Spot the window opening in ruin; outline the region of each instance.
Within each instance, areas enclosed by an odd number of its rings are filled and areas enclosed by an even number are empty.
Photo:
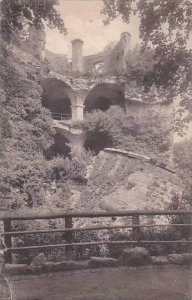
[[[104,62],[98,62],[94,64],[94,70],[96,74],[102,74],[104,71]]]
[[[68,157],[70,156],[70,152],[71,152],[69,145],[68,146],[69,141],[67,138],[62,135],[58,133],[54,136],[54,142],[49,148],[44,151],[44,157],[48,160],[50,160],[57,156]]]

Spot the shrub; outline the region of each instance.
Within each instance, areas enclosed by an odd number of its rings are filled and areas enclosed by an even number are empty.
[[[88,135],[98,137],[97,142],[100,142],[101,136],[106,140],[106,144],[102,148],[108,147],[121,148],[125,150],[138,152],[138,153],[161,157],[165,158],[170,148],[170,130],[163,125],[165,121],[163,117],[158,115],[155,111],[144,111],[142,117],[142,118],[135,116],[130,116],[119,107],[115,106],[110,108],[107,112],[99,111],[95,111],[91,113],[87,113],[83,125],[84,129],[88,131]]]

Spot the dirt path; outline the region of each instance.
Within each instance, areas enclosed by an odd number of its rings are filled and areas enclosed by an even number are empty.
[[[0,272],[0,300],[11,300],[11,293],[9,284],[5,277]]]
[[[132,268],[123,267],[119,268],[111,268],[93,269],[73,271],[69,271],[52,274],[53,273],[31,276],[25,276],[12,278],[12,282],[13,300],[191,300],[192,273],[190,269],[186,267],[162,268]]]

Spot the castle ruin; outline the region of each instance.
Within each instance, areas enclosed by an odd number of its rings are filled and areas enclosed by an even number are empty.
[[[70,143],[79,148],[84,147],[86,143],[87,136],[83,129],[73,126],[74,122],[82,122],[86,112],[92,112],[96,110],[106,111],[113,106],[118,106],[130,116],[136,116],[142,119],[145,111],[155,111],[161,116],[166,117],[167,122],[163,126],[171,127],[173,124],[173,117],[174,111],[172,102],[167,100],[165,95],[153,86],[146,92],[143,86],[137,84],[135,80],[128,80],[126,76],[126,72],[131,64],[131,36],[128,32],[123,32],[119,42],[110,50],[87,56],[83,56],[83,47],[87,47],[82,40],[76,39],[71,42],[72,46],[72,62],[67,64],[64,62],[63,73],[54,72],[56,68],[52,68],[55,54],[51,53],[52,59],[49,71],[44,78],[42,104],[51,111],[54,127],[56,131],[55,144],[56,153],[62,154],[65,148],[64,145]],[[55,59],[55,67],[58,63]],[[61,62],[61,54],[60,56],[60,64]],[[171,163],[171,157],[169,162]]]

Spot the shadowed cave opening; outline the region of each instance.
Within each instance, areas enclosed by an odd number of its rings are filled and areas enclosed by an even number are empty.
[[[101,97],[95,99],[90,103],[88,103],[85,109],[86,112],[90,112],[96,110],[100,110],[105,111],[109,109],[112,104],[112,102],[108,99],[104,97],[101,96]]]
[[[55,79],[49,79],[44,82],[43,87],[42,101],[42,105],[51,111],[52,115],[53,118],[57,120],[66,119],[71,119],[72,114],[71,109],[71,102],[70,97],[72,97],[72,89],[63,82]]]
[[[84,146],[86,150],[90,150],[94,152],[95,156],[96,155],[101,151],[108,147],[112,147],[113,145],[113,143],[109,136],[106,134],[102,132],[95,132],[90,134],[89,134],[85,142]]]
[[[122,87],[119,86],[115,84],[103,83],[94,87],[90,92],[85,100],[84,104],[85,106],[85,112],[93,112],[94,110],[98,110],[107,111],[110,107],[111,106],[119,106],[123,107],[124,105],[124,93]]]
[[[48,160],[54,159],[53,158],[58,156],[69,157],[70,155],[70,150],[71,152],[69,145],[68,147],[69,140],[61,134],[57,133],[54,137],[54,142],[49,148],[44,151],[44,157]]]

